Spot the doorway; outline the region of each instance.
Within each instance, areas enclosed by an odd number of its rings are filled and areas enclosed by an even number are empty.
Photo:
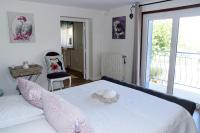
[[[200,103],[200,44],[200,40],[198,35],[198,31],[200,30],[199,22],[200,24],[200,8],[191,8],[193,9],[188,9],[173,11],[156,13],[152,14],[145,14],[143,24],[143,50],[146,54],[143,55],[145,70],[144,78],[146,87],[155,90],[177,96],[183,98],[188,99],[197,103]]]
[[[61,17],[60,23],[61,31],[61,48],[63,56],[63,58],[66,70],[72,77],[72,87],[74,82],[84,82],[89,79],[89,53],[89,36],[88,31],[89,27],[88,26],[89,21],[88,21],[84,19],[78,19],[65,17]]]

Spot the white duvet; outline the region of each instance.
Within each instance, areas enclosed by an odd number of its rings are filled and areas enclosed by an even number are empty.
[[[43,113],[43,111],[31,105],[27,102],[24,99],[21,95],[14,95],[10,96],[5,96],[0,98],[0,129],[3,128],[9,127],[20,124],[24,123],[38,119],[44,118]],[[1,133],[1,130],[0,132]]]
[[[107,81],[102,80],[79,86],[70,88],[66,90],[55,92],[60,95],[65,99],[69,101],[77,106],[83,110],[89,119],[94,129],[95,133],[197,133],[195,125],[193,120],[189,113],[185,109],[178,105],[164,100],[129,88],[112,83]],[[50,126],[45,125],[46,123],[43,117],[43,119],[27,123],[29,124],[24,124],[2,129],[0,129],[0,133],[11,133],[10,131],[14,131],[12,133],[28,133],[26,129],[31,130],[31,128],[37,130],[37,133],[50,133],[49,130],[53,133],[56,131],[50,129]],[[92,98],[91,94],[100,89],[111,89],[116,91],[119,93],[120,97],[117,103],[110,104],[106,104]],[[43,122],[45,124],[36,124]]]

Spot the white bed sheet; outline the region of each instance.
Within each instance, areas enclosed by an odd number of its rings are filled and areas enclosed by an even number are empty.
[[[86,114],[94,129],[95,133],[124,133],[128,132],[133,133],[197,133],[197,131],[193,120],[189,113],[183,108],[178,105],[164,100],[123,86],[112,83],[107,81],[102,80],[75,87],[70,88],[66,90],[55,92],[60,95],[65,99],[69,101],[79,107]],[[52,133],[56,132],[48,125],[48,123],[43,119],[31,122],[24,124],[3,129],[0,129],[0,133],[33,133],[31,132],[23,132],[32,129],[42,129],[37,131],[37,133]],[[117,91],[120,95],[119,102],[112,104],[108,104],[102,103],[96,99],[91,98],[92,93],[100,89],[113,89]]]
[[[192,118],[188,111],[187,111],[182,107],[176,104],[136,90],[131,89],[127,87],[115,84],[107,81],[101,80],[88,84],[80,86],[57,92],[59,94],[64,98],[82,109],[88,117],[94,128],[96,133],[129,133],[127,132],[136,133],[197,133],[196,127]],[[91,94],[100,89],[112,89],[118,92],[120,96],[119,101],[113,104],[106,104],[101,102],[96,99],[91,99]]]
[[[7,128],[0,129],[0,133],[57,133],[49,124],[45,119],[46,118],[43,118],[39,119],[27,122],[27,123],[17,125]]]
[[[0,129],[12,126],[19,124],[25,123],[34,120],[44,118],[43,111],[31,105],[27,102],[24,99],[21,95],[14,95],[10,96],[5,96],[0,98]]]

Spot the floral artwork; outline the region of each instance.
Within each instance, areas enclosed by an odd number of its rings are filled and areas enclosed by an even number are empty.
[[[12,43],[29,42],[34,42],[35,40],[35,36],[34,23],[33,14],[22,13],[8,12],[8,22],[9,28],[10,42]]]
[[[125,33],[126,27],[126,16],[122,16],[120,17],[114,17],[112,21],[112,38],[115,39],[125,39],[125,35],[126,31]]]

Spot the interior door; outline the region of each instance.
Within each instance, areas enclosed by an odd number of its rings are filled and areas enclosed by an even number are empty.
[[[86,55],[87,57],[86,50],[87,50],[86,43],[86,25],[84,21],[83,23],[83,55],[84,59],[83,57],[84,62],[83,67],[83,73],[84,79],[88,79],[86,76],[87,69],[86,68],[87,64],[86,66],[87,60]]]
[[[83,28],[83,43],[84,47],[83,45],[84,51],[83,50],[84,62],[84,72],[83,76],[84,74],[84,79],[89,80],[91,78],[90,75],[90,74],[92,70],[90,70],[90,60],[91,62],[90,55],[89,57],[91,51],[90,48],[91,50],[90,43],[90,29],[91,27],[90,20],[85,18],[76,18],[72,17],[74,18],[68,17],[61,17],[61,20],[66,21],[78,22],[82,22],[84,27]]]

